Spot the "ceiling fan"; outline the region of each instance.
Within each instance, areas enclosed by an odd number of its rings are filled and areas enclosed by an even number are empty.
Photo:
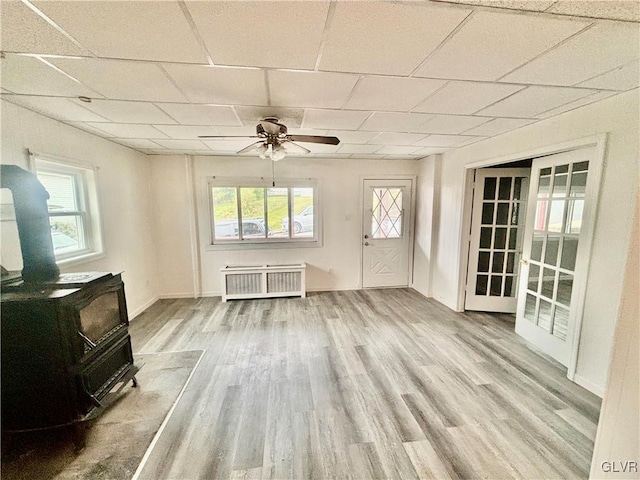
[[[261,138],[258,141],[244,148],[237,152],[239,154],[248,153],[254,151],[258,153],[261,158],[269,158],[274,161],[282,160],[287,154],[305,154],[310,153],[310,150],[294,142],[327,144],[330,145],[338,145],[340,142],[338,138],[329,136],[297,135],[288,135],[287,128],[284,124],[279,123],[278,119],[273,117],[269,117],[262,120],[257,124],[256,129],[257,134],[254,136],[216,136],[202,135],[197,138],[216,139],[243,138]]]

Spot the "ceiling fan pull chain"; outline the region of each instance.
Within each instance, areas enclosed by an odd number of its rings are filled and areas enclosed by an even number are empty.
[[[275,187],[275,162],[273,161],[271,161],[272,171],[272,186]]]

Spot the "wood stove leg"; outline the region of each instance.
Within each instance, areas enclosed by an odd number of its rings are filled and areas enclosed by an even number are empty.
[[[73,424],[72,436],[73,434],[74,451],[76,454],[80,452],[85,448],[86,442],[86,423],[82,421]]]
[[[138,382],[135,376],[133,376],[132,379],[132,387],[135,388],[138,386]]]

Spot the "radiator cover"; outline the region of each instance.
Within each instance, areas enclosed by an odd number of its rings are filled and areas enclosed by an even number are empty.
[[[299,296],[305,298],[305,275],[306,263],[301,264],[271,265],[226,266],[221,269],[222,275],[222,301],[224,302],[230,299],[240,299]]]

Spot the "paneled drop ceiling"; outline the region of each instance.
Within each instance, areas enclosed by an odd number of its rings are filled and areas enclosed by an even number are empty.
[[[199,135],[253,135],[259,119],[276,115],[292,133],[339,136],[339,146],[305,144],[316,157],[351,158],[417,158],[474,143],[640,86],[640,3],[635,1],[526,0],[425,0],[420,2],[356,1],[79,1],[1,0],[2,99],[148,154],[230,155],[251,143],[252,139],[202,140]],[[92,98],[91,104],[79,100],[79,96]]]

